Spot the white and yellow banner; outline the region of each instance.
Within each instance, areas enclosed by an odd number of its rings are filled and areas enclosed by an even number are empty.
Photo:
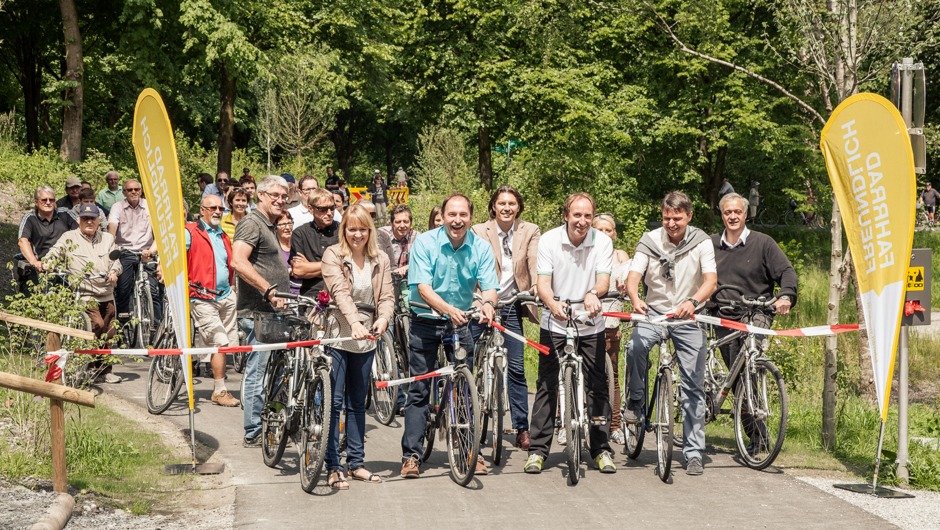
[[[189,348],[190,326],[188,289],[188,273],[184,229],[186,214],[183,204],[180,173],[173,131],[162,99],[155,90],[149,88],[142,90],[135,107],[133,134],[133,144],[164,276],[164,280],[178,345]],[[194,408],[190,362],[184,362],[184,371],[189,398],[190,410]]]
[[[875,383],[883,422],[887,419],[891,383],[906,287],[906,274],[912,250],[916,191],[913,154],[906,125],[898,111],[887,99],[875,94],[863,93],[850,97],[837,107],[822,131],[821,146],[828,172],[841,213],[858,281],[873,366]]]

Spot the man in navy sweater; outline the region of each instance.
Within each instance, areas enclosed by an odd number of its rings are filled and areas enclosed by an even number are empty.
[[[774,308],[776,314],[788,314],[796,301],[798,288],[797,276],[790,262],[774,239],[765,234],[753,231],[746,227],[745,220],[749,205],[748,200],[735,192],[723,196],[719,203],[724,229],[722,233],[711,236],[714,247],[719,286],[732,285],[740,288],[743,296],[750,298],[765,297],[769,299],[774,295],[775,286],[780,285],[780,290]],[[721,354],[727,366],[731,367],[742,346],[743,338],[721,347]],[[770,328],[774,315],[757,314],[749,323],[758,327]],[[753,445],[755,436],[763,426],[755,424],[746,429]],[[717,334],[721,338],[733,331],[718,327]],[[735,317],[722,314],[726,319]]]

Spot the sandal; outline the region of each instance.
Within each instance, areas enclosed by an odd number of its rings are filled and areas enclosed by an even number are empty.
[[[335,471],[328,474],[328,484],[331,489],[336,490],[349,490],[349,485],[347,479],[341,471]]]
[[[366,482],[372,484],[378,484],[383,482],[382,478],[378,475],[370,472],[363,467],[350,470],[350,476],[353,480]],[[367,475],[365,476],[357,474],[358,471],[364,471]]]

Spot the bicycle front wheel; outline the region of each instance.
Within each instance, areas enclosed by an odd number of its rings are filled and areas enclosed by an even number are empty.
[[[303,490],[308,493],[312,492],[318,481],[323,465],[330,429],[331,418],[332,398],[330,376],[329,370],[325,368],[318,368],[314,373],[312,379],[308,381],[303,405],[302,426],[303,434],[299,466],[301,485]]]
[[[135,332],[134,343],[136,348],[146,348],[150,342],[151,334],[151,328],[154,318],[153,303],[148,282],[135,284],[135,287],[138,291],[138,303],[136,316],[138,321],[135,325]]]
[[[673,419],[672,440],[675,447],[681,449],[684,445],[684,432],[683,428],[684,418],[684,413],[682,405],[683,397],[680,381],[676,372],[672,372],[673,382]]]
[[[788,401],[784,381],[777,367],[770,360],[756,360],[754,373],[749,377],[750,381],[745,380],[746,374],[740,376],[736,391],[734,413],[734,430],[737,447],[743,461],[749,468],[763,470],[773,462],[781,450],[786,433],[788,414]]]
[[[479,446],[479,429],[478,425],[479,409],[476,387],[470,370],[466,367],[461,367],[452,377],[446,410],[441,410],[444,417],[448,458],[450,466],[450,476],[457,485],[466,486],[473,477],[477,462]]]
[[[653,417],[657,451],[657,473],[663,482],[667,482],[671,473],[672,454],[673,408],[672,371],[667,366],[660,371],[657,383],[657,390],[654,407],[651,413]]]
[[[166,411],[178,395],[184,378],[182,372],[183,368],[178,355],[160,355],[152,358],[148,373],[148,386],[146,396],[146,404],[149,413],[156,415],[161,414]]]
[[[566,429],[567,440],[566,451],[569,483],[576,485],[579,481],[582,436],[581,435],[581,427],[577,411],[578,403],[576,399],[576,384],[573,367],[566,366],[563,373],[564,395],[564,410],[562,419],[563,423],[562,428]]]
[[[491,404],[490,408],[493,419],[493,431],[492,435],[493,457],[494,466],[502,464],[503,448],[503,438],[504,418],[506,410],[505,372],[497,368],[494,372],[493,385],[491,391]]]
[[[394,419],[398,388],[392,386],[380,389],[376,387],[376,383],[380,381],[387,382],[398,378],[398,374],[394,355],[391,344],[392,336],[387,330],[376,343],[376,350],[373,363],[372,392],[372,401],[376,419],[383,425],[390,425]]]
[[[278,465],[286,447],[288,424],[288,416],[287,409],[290,398],[288,391],[288,381],[289,373],[287,363],[287,356],[285,352],[272,352],[271,365],[267,368],[270,378],[265,401],[261,414],[262,426],[261,440],[263,461],[269,468]]]

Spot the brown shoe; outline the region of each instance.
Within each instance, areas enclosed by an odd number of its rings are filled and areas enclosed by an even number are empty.
[[[527,452],[530,448],[530,435],[528,430],[520,430],[517,434],[515,446]]]
[[[213,393],[211,397],[211,401],[217,405],[225,407],[234,407],[240,404],[239,400],[235,398],[226,390],[221,390],[223,391],[217,393]]]
[[[478,455],[476,466],[474,474],[477,475],[488,475],[489,470],[482,456]]]
[[[400,476],[407,479],[410,478],[418,478],[420,475],[419,463],[417,457],[412,456],[405,460],[402,466]]]

